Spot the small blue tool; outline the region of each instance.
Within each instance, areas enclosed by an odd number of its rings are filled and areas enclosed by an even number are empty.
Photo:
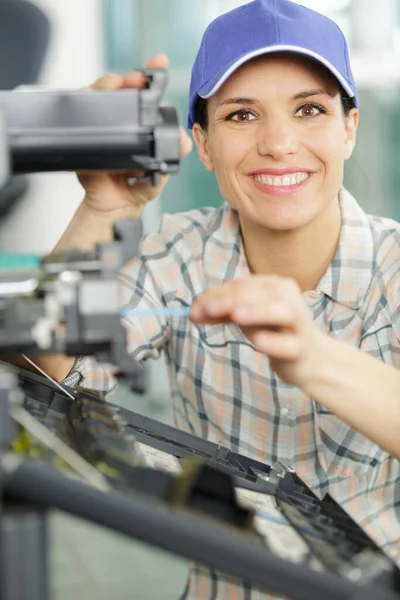
[[[190,307],[182,307],[180,308],[164,308],[156,309],[148,308],[150,309],[132,308],[126,308],[122,310],[121,315],[123,318],[131,316],[134,317],[152,317],[163,316],[168,318],[179,317],[189,317],[190,313]]]

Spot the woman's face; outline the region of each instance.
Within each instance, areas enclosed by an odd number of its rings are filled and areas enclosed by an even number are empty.
[[[232,75],[215,96],[208,100],[208,129],[204,132],[197,123],[192,130],[201,160],[209,171],[215,171],[222,195],[232,207],[238,210],[240,218],[271,230],[288,230],[303,227],[318,217],[336,200],[343,181],[344,161],[351,156],[355,142],[359,111],[353,110],[348,118],[344,117],[339,87],[336,81],[324,68],[303,58],[287,55],[268,55],[248,62]]]

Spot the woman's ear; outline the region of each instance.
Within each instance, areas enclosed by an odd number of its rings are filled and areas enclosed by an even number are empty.
[[[345,129],[346,131],[345,136],[345,140],[344,159],[347,160],[351,157],[356,143],[356,138],[357,130],[359,122],[359,111],[356,109],[352,109],[348,117],[346,117],[346,122]]]
[[[201,126],[197,123],[195,123],[192,130],[193,138],[196,144],[198,150],[198,154],[201,161],[205,167],[209,172],[213,172],[215,169],[212,159],[210,155],[208,144],[208,138],[207,131],[203,130]]]

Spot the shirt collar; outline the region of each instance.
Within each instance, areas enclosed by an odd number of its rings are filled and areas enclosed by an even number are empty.
[[[374,263],[374,241],[369,219],[353,197],[347,190],[342,189],[339,196],[342,219],[340,239],[334,258],[311,296],[317,298],[324,294],[333,300],[350,308],[357,309],[362,305],[366,294],[371,282]],[[205,243],[204,260],[207,282],[209,286],[216,286],[228,280],[236,279],[248,275],[249,271],[240,232],[240,227],[237,212],[226,203],[217,211],[208,233]]]
[[[369,218],[350,193],[346,190],[342,189],[339,196],[342,219],[341,232],[338,247],[334,257],[325,273],[316,288],[316,293],[323,293],[334,301],[354,309],[360,308],[364,301],[365,296],[370,286],[375,262],[375,255],[374,240]]]
[[[216,212],[213,220],[208,229],[208,234],[205,241],[204,259],[205,271],[208,286],[210,287],[219,285],[226,281],[243,277],[250,273],[247,262],[240,230],[240,226],[237,213],[228,203],[224,203],[224,205]]]

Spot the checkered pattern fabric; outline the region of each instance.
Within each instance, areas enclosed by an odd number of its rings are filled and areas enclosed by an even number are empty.
[[[170,376],[175,423],[177,427],[267,463],[278,460],[293,467],[319,497],[329,492],[381,547],[400,563],[400,475],[399,462],[298,389],[284,383],[271,371],[267,357],[257,352],[236,325],[197,326],[185,318],[142,317],[125,319],[129,334],[129,348],[133,358],[140,362],[165,352]],[[317,327],[336,339],[344,340],[389,364],[399,367],[400,238],[400,225],[393,221],[366,215],[351,195],[343,189],[340,195],[342,215],[342,231],[336,255],[315,291],[304,294]],[[237,214],[227,204],[218,209],[209,208],[164,217],[158,233],[148,235],[142,240],[140,256],[127,264],[122,274],[124,308],[152,308],[190,306],[194,299],[207,288],[249,274],[240,234]],[[245,584],[237,584],[206,569],[194,566],[184,598],[253,600],[266,597]],[[80,368],[85,386],[106,391],[112,383],[105,369],[88,358]]]

